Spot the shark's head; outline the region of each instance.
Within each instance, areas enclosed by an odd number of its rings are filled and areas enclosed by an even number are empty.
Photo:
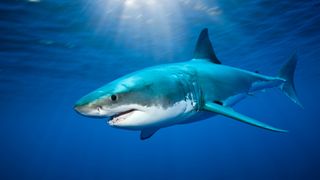
[[[140,129],[143,127],[162,125],[166,120],[174,118],[192,109],[190,100],[186,100],[186,95],[180,92],[186,91],[176,82],[176,79],[162,75],[161,76],[159,71],[157,76],[153,71],[145,71],[137,73],[131,74],[114,81],[90,93],[79,100],[74,107],[76,111],[83,115],[93,117],[109,117],[108,124],[112,126],[129,129]]]

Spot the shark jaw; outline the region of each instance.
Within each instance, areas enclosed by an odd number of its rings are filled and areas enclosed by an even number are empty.
[[[112,126],[117,124],[118,122],[126,120],[128,117],[134,113],[136,112],[134,111],[139,111],[135,109],[131,109],[126,111],[120,112],[118,113],[113,115],[108,122],[109,125]]]
[[[124,129],[135,130],[139,130],[143,129],[147,127],[160,126],[167,126],[177,122],[172,119],[182,120],[181,116],[188,114],[193,111],[193,107],[190,101],[179,101],[169,107],[165,108],[159,105],[146,106],[142,106],[137,104],[133,104],[124,106],[121,106],[117,108],[112,110],[113,114],[107,122],[110,126]]]

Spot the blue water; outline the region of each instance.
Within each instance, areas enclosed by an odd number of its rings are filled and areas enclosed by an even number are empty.
[[[319,110],[320,90],[320,1],[232,0],[200,1],[184,0],[151,0],[147,1],[135,0],[60,1],[56,0],[2,0],[0,6],[0,179],[106,179],[110,180],[131,179],[232,179],[240,180],[261,179],[320,179],[320,114]],[[162,129],[151,138],[145,141],[140,141],[138,132],[128,131],[111,128],[102,120],[83,117],[73,111],[73,104],[83,95],[122,75],[146,67],[159,64],[190,60],[199,31],[205,27],[209,28],[209,33],[218,57],[225,64],[269,75],[274,75],[291,54],[296,50],[299,58],[295,79],[296,88],[304,109],[299,108],[277,89],[270,90],[248,98],[234,107],[237,111],[272,125],[289,130],[286,134],[272,132],[257,128],[220,116],[196,123]]]

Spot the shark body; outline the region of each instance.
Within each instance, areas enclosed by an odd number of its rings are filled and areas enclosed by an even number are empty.
[[[234,111],[231,107],[249,95],[268,88],[279,87],[292,101],[301,106],[296,94],[293,81],[294,72],[297,60],[294,54],[279,72],[278,76],[271,77],[221,64],[214,52],[209,38],[207,29],[203,29],[199,36],[194,53],[193,59],[189,61],[180,63],[167,64],[151,67],[131,73],[113,81],[81,98],[75,105],[75,110],[84,116],[108,118],[107,123],[113,127],[124,129],[141,131],[140,138],[145,139],[150,138],[158,129],[178,124],[184,124],[202,120],[218,114],[268,130],[280,132],[286,132],[285,130],[279,129],[260,122],[249,117]]]

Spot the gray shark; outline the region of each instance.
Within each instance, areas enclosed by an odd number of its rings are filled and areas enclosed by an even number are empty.
[[[208,34],[208,29],[204,28],[201,32],[197,41],[193,57],[190,61],[178,63],[160,65],[147,68],[126,75],[109,83],[81,98],[75,105],[74,109],[79,113],[85,116],[107,118],[107,122],[110,126],[123,129],[141,131],[140,135],[140,139],[144,140],[150,137],[157,131],[162,128],[179,124],[185,124],[203,120],[216,115],[222,115],[254,126],[273,131],[280,132],[286,132],[286,130],[276,128],[237,112],[232,109],[232,106],[248,96],[268,88],[278,87],[295,103],[302,106],[297,97],[294,85],[294,71],[297,63],[297,59],[295,53],[280,70],[277,76],[272,77],[221,64],[214,52]]]

